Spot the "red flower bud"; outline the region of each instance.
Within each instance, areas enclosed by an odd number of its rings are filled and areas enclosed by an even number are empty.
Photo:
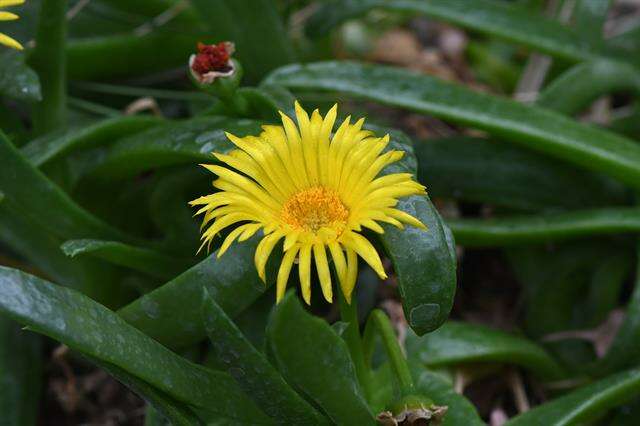
[[[197,45],[197,54],[192,55],[189,63],[192,74],[202,83],[210,83],[219,77],[226,77],[232,75],[234,71],[233,63],[229,60],[234,51],[234,44],[230,42],[221,42],[211,45],[206,45],[199,42]]]

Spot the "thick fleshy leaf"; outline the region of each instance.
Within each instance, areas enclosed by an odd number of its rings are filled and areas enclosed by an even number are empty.
[[[328,424],[327,420],[290,387],[279,373],[269,362],[264,355],[251,345],[242,333],[213,299],[205,288],[203,304],[203,320],[212,345],[212,349],[216,357],[238,384],[256,403],[262,410],[279,424]]]
[[[591,368],[597,356],[593,342],[575,338],[575,331],[591,330],[603,324],[612,310],[618,306],[624,285],[631,272],[633,261],[628,245],[613,240],[597,239],[542,246],[528,246],[507,249],[507,255],[512,269],[523,290],[523,325],[528,335],[536,339],[556,334],[556,338],[545,342],[545,347],[572,373],[606,374],[605,371]],[[568,336],[557,335],[557,333],[569,332]]]
[[[162,249],[180,256],[196,253],[199,246],[200,229],[198,221],[193,219],[194,211],[188,203],[193,199],[193,188],[201,184],[211,178],[211,174],[203,181],[203,174],[199,167],[187,167],[182,170],[169,172],[157,181],[149,198],[149,218],[163,234]]]
[[[112,268],[105,264],[90,259],[74,260],[65,256],[60,247],[64,240],[54,234],[40,222],[32,218],[24,208],[9,197],[4,197],[0,202],[0,241],[16,253],[22,256],[49,278],[60,284],[70,286],[95,299],[110,306],[114,306],[120,303],[121,294],[118,288],[113,286],[113,282],[117,279]]]
[[[551,111],[526,105],[513,101],[472,91],[462,86],[445,82],[435,78],[398,68],[352,62],[333,61],[302,65],[291,65],[275,71],[266,79],[266,83],[273,83],[300,90],[325,90],[336,91],[352,96],[435,116],[447,120],[486,131],[502,138],[506,141],[519,144],[544,153],[614,177],[636,187],[640,187],[640,145],[630,140],[608,131],[577,122],[567,117]]]
[[[0,240],[14,251],[23,256],[49,276],[59,282],[65,282],[71,286],[77,286],[82,279],[81,266],[66,257],[59,248],[62,240],[50,235],[45,228],[26,217],[14,202],[6,197],[0,191]]]
[[[92,237],[112,239],[127,239],[122,233],[101,221],[78,205],[56,185],[32,165],[27,160],[0,131],[0,158],[2,158],[2,167],[0,167],[0,189],[6,197],[14,201],[27,215],[31,219],[47,229],[53,234],[65,238],[79,238]]]
[[[421,229],[411,226],[406,226],[402,229],[384,224],[384,233],[378,236],[388,256],[393,263],[397,277],[405,315],[414,331],[421,335],[438,327],[446,320],[452,307],[456,284],[456,267],[455,244],[449,231],[427,195],[409,197],[401,200],[396,207],[421,221],[428,229]],[[392,131],[388,149],[397,149],[405,152],[402,160],[387,167],[383,173],[395,173],[408,172],[416,175],[417,164],[411,140],[399,131]],[[383,133],[383,128],[369,127],[379,133]]]
[[[368,407],[357,380],[354,366],[346,344],[326,321],[312,316],[304,311],[297,298],[290,292],[277,306],[273,313],[267,328],[268,343],[270,351],[279,369],[287,381],[301,391],[318,406],[334,423],[342,425],[374,425],[375,421]]]
[[[235,148],[224,134],[228,132],[241,137],[252,134],[260,134],[260,122],[244,119],[233,119],[221,117],[199,117],[179,122],[168,123],[120,140],[107,150],[105,157],[93,172],[95,176],[107,179],[129,176],[155,167],[202,162],[211,162],[216,161],[211,154],[215,151],[223,153]]]
[[[211,34],[192,26],[188,32],[185,27],[178,31],[160,30],[152,31],[142,35],[134,34],[122,34],[83,38],[71,40],[66,46],[67,66],[67,74],[71,79],[89,81],[112,79],[123,77],[144,76],[160,71],[182,66],[186,68],[189,55],[194,51],[197,41],[207,39]]]
[[[37,101],[41,100],[40,83],[37,74],[24,63],[24,53],[4,49],[0,54],[0,94],[15,99],[29,101]]]
[[[83,240],[70,240],[65,242],[61,247],[62,251],[68,256],[72,258],[85,255],[95,257],[117,265],[128,267],[150,275],[155,277],[168,279],[174,277],[192,265],[191,261],[164,254],[151,249],[137,247],[114,241],[82,239]]]
[[[609,8],[613,0],[582,0],[576,3],[573,15],[574,26],[585,38],[589,38],[592,43],[597,46],[599,42],[603,44],[604,26]]]
[[[549,108],[568,115],[576,114],[587,108],[590,104],[601,96],[616,92],[628,91],[640,95],[640,75],[637,68],[628,64],[612,61],[598,60],[578,64],[568,70],[552,81],[539,95],[537,102],[542,107]]]
[[[233,419],[239,422],[269,423],[267,419],[241,391],[228,375],[210,370],[185,360],[126,323],[115,313],[75,291],[52,284],[17,270],[0,267],[0,311],[19,323],[27,325],[31,329],[61,342],[84,355],[124,371],[138,380],[177,401],[190,406],[193,411],[201,416],[216,414],[223,418]]]
[[[543,404],[512,419],[505,424],[509,426],[532,426],[536,425],[555,426],[587,423],[596,418],[600,418],[606,415],[607,410],[624,404],[632,399],[640,393],[640,370],[635,369],[623,372],[582,387],[566,395]]]
[[[640,262],[637,265],[634,290],[628,303],[624,320],[604,358],[597,363],[596,373],[602,372],[607,373],[618,371],[624,368],[632,367],[637,365],[640,352]],[[640,246],[638,246],[637,251],[636,261],[640,261]]]
[[[447,319],[452,306],[456,287],[456,260],[452,253],[447,236],[446,228],[435,208],[427,196],[412,196],[398,202],[397,208],[420,220],[428,229],[423,229],[407,226],[402,230],[389,225],[384,226],[385,233],[379,236],[386,253],[392,261],[398,279],[399,289],[405,314],[411,328],[420,335],[436,329]]]
[[[607,46],[610,46],[616,49],[620,49],[628,52],[632,58],[636,58],[638,53],[640,52],[640,26],[636,25],[625,31],[611,38],[607,39]]]
[[[474,0],[472,8],[466,0],[352,0],[344,1],[338,0],[326,3],[314,13],[307,26],[308,33],[316,36],[324,34],[334,27],[348,19],[359,16],[375,8],[379,8],[406,13],[420,14],[442,20],[490,35],[499,37],[556,56],[577,61],[603,56],[624,57],[614,50],[608,50],[593,40],[586,40],[580,31],[564,25],[556,21],[534,13],[527,7],[511,3],[492,0]]]
[[[62,136],[55,136],[47,135],[33,140],[21,149],[24,156],[35,166],[39,167],[59,157],[75,150],[94,147],[105,144],[111,143],[118,139],[131,134],[136,133],[153,126],[162,123],[161,119],[150,116],[127,116],[107,119],[83,128],[69,132]]]
[[[430,367],[435,367],[471,363],[489,363],[512,364],[520,366],[532,371],[537,375],[547,380],[557,380],[563,377],[563,369],[544,349],[526,338],[484,326],[459,322],[447,322],[435,332],[419,337],[411,333],[407,336],[406,345],[408,356],[417,358],[426,365]]]
[[[468,137],[450,137],[416,142],[414,148],[419,163],[418,178],[426,187],[431,196],[480,203],[524,211],[547,211],[609,206],[627,204],[630,198],[627,190],[620,184],[610,179],[591,173],[520,147],[499,141]]]
[[[635,207],[622,208],[615,208],[586,210],[525,216],[520,216],[490,219],[452,219],[447,221],[455,236],[457,243],[464,246],[478,246],[487,247],[531,244],[608,234],[621,234],[640,231],[640,209]]]
[[[295,116],[294,106],[295,100],[293,96],[286,88],[279,86],[274,86],[264,85],[260,87],[243,87],[238,89],[237,93],[249,101],[250,107],[254,116],[260,117],[269,120],[279,120],[279,116],[278,112],[281,111],[291,117]]]
[[[143,398],[164,416],[163,419],[171,420],[171,423],[164,426],[187,426],[200,425],[204,423],[193,411],[186,403],[179,402],[123,369],[117,367],[110,363],[104,362],[97,358],[90,357],[86,355],[83,356],[109,373],[134,392]]]
[[[27,331],[21,330],[18,324],[6,318],[0,317],[0,413],[2,413],[2,423],[6,425],[16,425],[31,426],[36,424],[41,386],[42,376],[41,337]]]
[[[548,246],[529,246],[514,248],[509,248],[506,252],[515,276],[524,289],[525,306],[524,323],[528,335],[538,339],[545,335],[561,331],[592,328],[602,323],[610,310],[616,306],[622,286],[629,275],[633,260],[626,245],[603,239],[589,239],[589,240],[570,242]]]
[[[254,265],[254,252],[259,240],[257,236],[244,242],[233,244],[222,258],[218,259],[215,253],[159,288],[143,296],[122,309],[118,312],[126,321],[163,344],[173,347],[184,346],[198,341],[205,337],[206,333],[200,317],[200,310],[203,288],[207,288],[211,296],[229,317],[233,318],[244,310],[264,292],[266,287],[259,278]]]

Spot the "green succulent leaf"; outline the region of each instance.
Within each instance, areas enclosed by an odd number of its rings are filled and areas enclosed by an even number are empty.
[[[155,277],[167,279],[178,275],[194,263],[188,260],[167,255],[151,249],[136,247],[115,241],[111,241],[84,239],[78,240],[69,240],[62,244],[61,249],[68,256],[72,258],[79,256],[92,256],[117,265],[128,267]]]
[[[96,359],[103,365],[111,365],[133,377],[143,390],[146,385],[189,407],[201,417],[214,415],[242,422],[269,423],[268,418],[244,395],[228,374],[212,371],[181,358],[125,322],[118,315],[101,305],[73,290],[61,287],[14,269],[0,267],[0,312],[35,331],[41,333],[61,342],[91,359]]]
[[[5,196],[13,200],[31,219],[47,229],[53,234],[63,238],[78,238],[93,237],[122,240],[128,238],[119,231],[92,215],[76,203],[54,183],[32,165],[26,159],[0,131],[0,158],[2,158],[2,167],[0,167],[0,190],[4,192]]]
[[[606,208],[534,215],[509,217],[490,219],[451,219],[447,221],[455,236],[457,243],[464,246],[480,246],[484,247],[535,244],[597,235],[620,234],[640,231],[640,209],[635,207]]]
[[[446,323],[435,332],[419,337],[412,333],[408,334],[406,344],[408,356],[418,359],[428,367],[436,367],[469,363],[493,363],[514,364],[532,371],[537,375],[548,380],[560,380],[564,375],[563,369],[542,347],[523,337],[484,326],[452,321]]]
[[[544,16],[535,14],[527,7],[513,3],[488,0],[474,0],[472,8],[466,0],[349,0],[327,2],[314,13],[307,24],[307,32],[313,36],[323,35],[346,20],[360,16],[369,11],[376,8],[412,14],[424,15],[520,44],[551,55],[575,61],[590,59],[602,56],[624,57],[616,51],[607,50],[594,41],[585,40],[581,32]]]
[[[568,394],[534,408],[508,421],[506,426],[525,426],[542,424],[552,426],[579,424],[601,418],[606,419],[607,411],[628,402],[640,393],[640,370],[635,369],[623,372],[582,387]]]
[[[603,42],[604,26],[612,0],[582,0],[576,4],[573,13],[574,27],[580,32],[583,37],[590,39],[593,44],[596,45]]]
[[[82,273],[82,265],[66,257],[59,248],[62,240],[49,234],[47,229],[25,216],[24,212],[10,199],[3,196],[0,202],[0,240],[14,251],[28,260],[46,274],[59,282],[64,282],[73,287],[79,286],[84,277]]]
[[[277,370],[269,363],[264,355],[251,345],[238,328],[218,305],[205,288],[204,292],[203,313],[204,324],[212,344],[212,348],[217,358],[242,389],[249,395],[264,412],[271,417],[279,424],[328,424],[327,420],[290,387]]]
[[[273,313],[268,325],[267,332],[269,348],[277,366],[287,381],[306,395],[314,404],[318,405],[334,423],[342,425],[375,425],[373,416],[368,406],[356,377],[355,369],[348,348],[340,336],[323,320],[306,313],[293,293],[289,293],[277,306]]]
[[[414,150],[419,161],[418,174],[419,181],[425,185],[431,197],[443,198],[478,203],[486,203],[494,206],[530,212],[601,207],[627,204],[631,196],[621,184],[612,180],[517,146],[499,141],[461,136],[423,140],[414,144]]]
[[[152,31],[142,35],[128,34],[111,35],[73,39],[66,46],[67,68],[67,74],[71,79],[89,81],[114,79],[120,77],[143,76],[168,69],[183,66],[186,70],[189,55],[194,51],[198,40],[202,40],[208,37],[207,33],[197,28],[186,32],[183,27],[180,32],[167,29]]]
[[[537,100],[538,105],[569,115],[579,113],[601,96],[617,92],[627,91],[636,95],[640,94],[640,75],[637,68],[628,64],[604,60],[596,60],[578,64],[569,69],[551,82],[540,94]]]
[[[41,338],[31,333],[21,330],[18,324],[6,318],[0,317],[0,408],[3,423],[9,425],[18,425],[31,426],[36,425],[42,377],[42,360],[41,353],[42,349]]]
[[[388,225],[383,226],[384,232],[378,238],[392,262],[397,276],[404,313],[414,331],[420,335],[435,329],[446,320],[452,307],[456,284],[456,267],[455,244],[449,230],[427,195],[407,197],[401,200],[396,207],[421,221],[427,228],[422,230],[412,226],[406,226],[402,229]],[[415,177],[417,170],[417,162],[414,154],[412,141],[401,132],[374,126],[367,126],[378,134],[390,133],[390,143],[387,149],[401,150],[405,153],[402,159],[386,168],[382,173],[412,173]],[[428,275],[422,272],[428,270]]]
[[[383,227],[385,231],[379,238],[393,264],[398,280],[400,293],[405,314],[411,328],[420,335],[436,329],[446,320],[452,307],[456,284],[456,259],[452,254],[446,227],[433,205],[427,196],[412,196],[398,202],[397,208],[415,217],[425,225],[428,229],[420,229],[409,226],[402,229],[387,225]]]
[[[162,123],[163,120],[150,116],[129,116],[125,117],[119,117],[103,120],[83,128],[71,131],[61,136],[49,134],[31,141],[21,149],[23,155],[36,167],[40,167],[60,157],[76,150],[94,147],[111,143],[123,137]]]
[[[555,112],[522,104],[514,101],[472,91],[462,86],[445,82],[435,78],[398,68],[341,61],[331,61],[302,65],[291,65],[274,71],[264,82],[279,84],[298,90],[311,90],[336,91],[348,95],[435,116],[447,120],[486,131],[511,142],[616,178],[634,187],[640,187],[640,145],[614,133],[577,122]]]
[[[24,63],[24,54],[14,51],[8,51],[4,50],[0,55],[0,94],[15,99],[29,101],[40,101],[42,95],[38,75],[29,67]]]
[[[172,280],[121,309],[119,313],[126,321],[163,344],[172,347],[178,347],[197,342],[207,335],[201,320],[200,310],[203,288],[207,289],[210,295],[229,317],[234,318],[254,302],[266,289],[265,284],[261,282],[254,265],[253,257],[259,238],[254,237],[246,241],[232,245],[222,258],[218,259],[216,252]]]
[[[637,365],[637,358],[640,351],[640,347],[638,343],[640,338],[640,263],[638,263],[636,273],[635,286],[627,307],[624,320],[619,329],[612,343],[605,356],[596,365],[595,371],[598,373],[604,372],[609,373],[614,372]],[[638,246],[636,260],[640,259],[640,246]]]
[[[594,239],[543,246],[529,246],[510,248],[506,252],[514,274],[523,289],[523,325],[527,335],[537,339],[547,337],[546,348],[572,374],[606,374],[606,370],[594,368],[593,363],[597,360],[596,347],[591,341],[569,337],[581,330],[593,330],[609,321],[611,311],[619,304],[624,284],[628,280],[633,264],[628,245],[616,240]],[[568,336],[556,333],[570,332]]]
[[[123,369],[119,368],[111,363],[105,362],[97,358],[90,357],[85,354],[84,357],[106,371],[123,384],[146,400],[153,407],[175,426],[186,426],[201,425],[206,424],[193,411],[186,403],[179,402]]]
[[[173,122],[152,128],[120,140],[107,150],[105,157],[91,174],[96,177],[104,179],[110,179],[128,177],[150,169],[165,166],[184,164],[192,164],[198,162],[216,162],[211,152],[219,152],[224,153],[236,147],[226,138],[225,131],[241,137],[261,133],[260,122],[246,119],[236,119],[221,117],[197,117],[179,122]]]

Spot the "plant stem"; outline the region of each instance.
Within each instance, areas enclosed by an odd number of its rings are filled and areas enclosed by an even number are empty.
[[[394,374],[398,381],[401,396],[407,396],[415,393],[415,389],[412,377],[404,355],[400,347],[395,333],[389,319],[385,313],[378,309],[371,313],[365,329],[364,340],[365,363],[369,368],[374,347],[375,339],[375,330],[380,334],[391,367]]]
[[[359,323],[357,313],[357,304],[354,296],[350,304],[346,301],[341,291],[338,291],[339,304],[342,322],[343,321],[349,324],[343,334],[343,338],[347,344],[356,370],[356,374],[364,392],[366,400],[370,400],[371,394],[371,388],[369,370],[365,361],[361,336],[359,329]]]
[[[66,18],[67,0],[42,0],[39,14],[36,38],[36,44],[29,61],[39,76],[43,98],[41,102],[34,106],[34,125],[36,134],[43,134],[55,129],[63,128],[66,124],[67,113],[66,108],[67,104],[66,95],[66,61],[65,46],[67,31],[67,22]]]

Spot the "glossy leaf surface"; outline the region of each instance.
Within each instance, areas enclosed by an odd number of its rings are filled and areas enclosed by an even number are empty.
[[[640,370],[629,370],[582,387],[568,394],[541,405],[508,421],[505,425],[512,426],[546,425],[553,426],[580,424],[604,415],[608,409],[619,406],[630,400],[640,392]]]
[[[249,395],[264,412],[271,417],[279,424],[327,424],[326,419],[322,416],[294,391],[285,381],[277,370],[267,361],[266,357],[250,344],[242,333],[204,289],[203,308],[203,318],[206,330],[217,358],[242,389]]]
[[[324,411],[334,423],[342,425],[372,425],[376,423],[368,407],[356,378],[355,371],[348,348],[340,336],[323,320],[307,314],[291,291],[278,305],[271,317],[267,331],[269,348],[279,369],[287,381],[301,391]]]
[[[264,416],[242,393],[228,375],[212,371],[183,359],[144,334],[127,324],[115,313],[75,291],[60,287],[14,269],[2,267],[0,271],[0,311],[29,328],[59,341],[89,357],[114,366],[150,386],[176,400],[189,405],[196,411],[203,413],[216,413],[221,416],[240,421],[254,421],[258,423],[269,423]]]
[[[563,369],[544,349],[526,338],[483,326],[459,322],[448,322],[434,332],[421,337],[412,334],[408,334],[406,343],[408,356],[417,358],[426,365],[432,367],[470,363],[499,363],[519,365],[532,371],[546,379],[560,379],[563,375]]]
[[[70,240],[65,242],[61,247],[62,251],[68,256],[73,258],[80,256],[91,256],[102,259],[114,264],[131,268],[158,278],[170,278],[175,276],[189,267],[193,263],[186,259],[178,258],[161,253],[151,249],[137,247],[114,241],[95,240],[84,239],[80,240]]]
[[[486,131],[512,143],[516,143],[546,154],[617,178],[635,187],[640,187],[640,145],[630,140],[605,130],[579,123],[555,112],[525,105],[506,99],[472,91],[464,87],[427,76],[398,68],[341,61],[333,61],[302,65],[293,65],[277,70],[268,77],[266,81],[299,90],[320,90],[335,91],[361,98],[426,114]]]
[[[244,242],[232,245],[222,258],[218,259],[215,253],[159,288],[143,296],[122,309],[118,312],[126,321],[165,345],[177,347],[197,342],[206,336],[205,330],[201,320],[200,310],[203,288],[207,288],[211,296],[229,317],[233,318],[245,309],[267,289],[258,276],[253,262],[254,252],[259,238],[254,237]]]
[[[585,41],[580,32],[541,15],[537,15],[522,5],[489,0],[474,0],[472,8],[466,0],[350,0],[329,2],[316,12],[307,27],[310,35],[321,35],[348,19],[357,17],[375,8],[379,8],[406,13],[419,14],[442,20],[480,32],[505,39],[556,56],[577,61],[602,56],[618,56],[615,52],[607,51],[597,43]]]

